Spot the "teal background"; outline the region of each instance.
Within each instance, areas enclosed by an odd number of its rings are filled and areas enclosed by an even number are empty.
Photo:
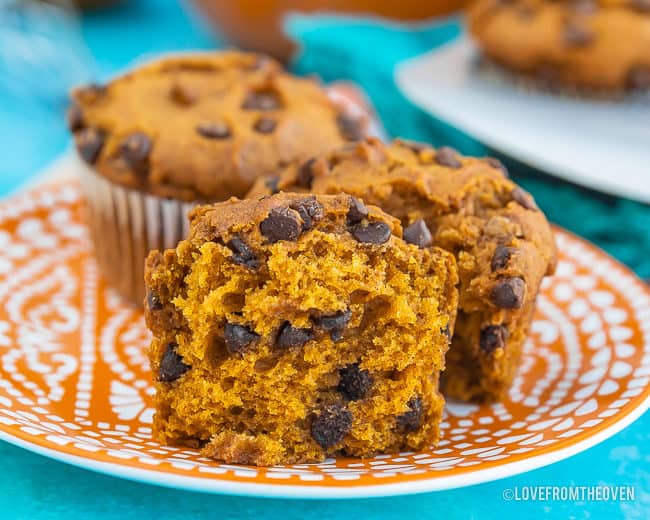
[[[247,518],[324,520],[346,518],[538,518],[650,518],[650,414],[646,413],[641,419],[606,442],[568,460],[515,477],[456,490],[396,498],[334,501],[293,501],[205,495],[133,483],[75,468],[0,442],[0,519],[136,518]],[[455,20],[409,28],[362,20],[295,16],[286,27],[303,45],[303,51],[291,67],[301,74],[317,72],[325,81],[346,78],[361,84],[374,103],[389,134],[452,145],[465,153],[478,154],[490,153],[477,142],[416,109],[396,91],[392,78],[394,64],[457,37],[463,29]],[[172,50],[215,47],[223,44],[187,6],[164,0],[132,0],[119,7],[83,15],[81,32],[92,57],[81,80],[104,79],[142,56]],[[515,179],[532,192],[551,220],[598,244],[644,277],[650,277],[650,208],[646,205],[579,188],[503,157]],[[11,192],[68,147],[70,141],[62,121],[66,101],[64,90],[34,99],[28,91],[0,91],[0,195]],[[502,498],[503,490],[525,485],[635,485],[636,501],[627,503],[509,502]]]

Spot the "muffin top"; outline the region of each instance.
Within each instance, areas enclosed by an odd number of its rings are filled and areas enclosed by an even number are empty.
[[[276,61],[260,55],[230,51],[169,57],[143,66],[114,80],[105,86],[88,86],[72,91],[73,101],[67,116],[80,157],[110,181],[159,196],[189,201],[217,201],[244,195],[258,176],[272,174],[292,160],[304,159],[363,136],[363,121],[351,118],[341,111],[314,79],[299,78],[289,74]]]
[[[595,91],[619,92],[650,89],[650,0],[578,0],[562,1],[540,0],[477,0],[468,11],[468,23],[470,32],[488,58],[502,66],[536,80],[545,88],[576,87],[582,90]]]

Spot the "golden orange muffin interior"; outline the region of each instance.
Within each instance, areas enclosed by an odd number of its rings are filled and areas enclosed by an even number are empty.
[[[447,146],[436,150],[425,144],[399,141],[386,145],[374,138],[288,167],[280,176],[257,181],[248,196],[254,197],[282,190],[293,192],[308,191],[328,194],[347,193],[381,208],[401,221],[405,240],[424,247],[435,246],[452,253],[457,258],[460,281],[459,312],[452,344],[441,382],[445,395],[463,400],[498,401],[505,397],[515,374],[535,307],[535,301],[543,277],[553,272],[556,260],[555,243],[549,224],[528,193],[509,180],[502,165],[496,159],[463,157]]]
[[[282,194],[255,200],[232,200],[192,211],[190,236],[174,250],[152,252],[147,260],[146,281],[147,288],[146,321],[154,336],[149,353],[156,386],[154,435],[164,443],[201,447],[205,455],[227,462],[261,465],[318,461],[337,453],[358,456],[420,448],[437,443],[444,402],[438,391],[438,379],[453,328],[457,303],[457,277],[454,258],[444,251],[406,243],[398,220],[349,196]]]

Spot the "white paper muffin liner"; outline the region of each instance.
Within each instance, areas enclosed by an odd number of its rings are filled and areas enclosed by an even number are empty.
[[[186,237],[189,229],[188,212],[201,202],[187,202],[163,198],[136,190],[124,187],[105,178],[80,160],[81,166],[81,184],[87,203],[87,218],[98,264],[107,281],[121,296],[137,305],[142,305],[145,297],[144,280],[144,263],[149,251],[175,248],[179,241]]]

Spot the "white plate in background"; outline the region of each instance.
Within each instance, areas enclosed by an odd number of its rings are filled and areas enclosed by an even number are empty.
[[[399,64],[395,72],[396,83],[404,95],[416,105],[496,150],[548,173],[597,190],[650,203],[650,102],[641,99],[623,102],[579,99],[523,90],[504,82],[493,80],[476,71],[473,65],[477,51],[468,38],[463,37],[445,46]]]

